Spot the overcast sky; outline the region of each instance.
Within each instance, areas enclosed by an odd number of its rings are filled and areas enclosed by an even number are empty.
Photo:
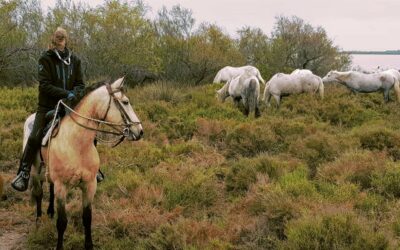
[[[198,24],[204,21],[217,24],[230,34],[235,35],[236,31],[244,26],[260,27],[268,36],[271,32],[277,15],[291,16],[295,15],[315,26],[322,26],[327,32],[329,37],[333,39],[334,43],[345,50],[391,50],[400,49],[400,0],[144,0],[144,3],[151,7],[150,15],[155,16],[158,10],[164,5],[168,8],[174,5],[178,4],[193,11],[193,15]],[[42,0],[43,8],[54,6],[55,0]],[[93,6],[104,3],[102,0],[91,0],[86,2]]]

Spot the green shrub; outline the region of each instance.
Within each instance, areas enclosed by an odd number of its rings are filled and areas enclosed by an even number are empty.
[[[387,249],[389,243],[385,236],[376,232],[372,232],[370,228],[361,224],[351,215],[341,214],[343,215],[326,215],[319,218],[314,217],[304,217],[297,220],[289,222],[286,229],[287,240],[283,242],[280,248],[285,249],[360,249]]]
[[[168,224],[164,224],[159,227],[156,232],[152,233],[149,238],[145,240],[143,245],[145,249],[161,250],[168,249],[172,249],[177,250],[182,249],[186,249],[186,244],[184,236],[178,229],[175,225]]]
[[[217,189],[213,173],[207,172],[201,171],[203,170],[193,171],[194,172],[181,173],[182,175],[179,179],[173,178],[168,179],[167,175],[162,177],[163,185],[165,196],[163,203],[163,205],[166,209],[170,210],[176,207],[176,206],[180,206],[192,209],[203,209],[212,206],[216,200],[217,196]]]
[[[386,204],[384,197],[378,194],[370,193],[366,193],[366,194],[360,197],[356,202],[354,206],[356,209],[365,214],[372,217],[378,215],[378,213],[384,213],[386,209],[387,211]]]
[[[318,193],[323,196],[323,197],[329,201],[338,202],[344,202],[353,201],[357,196],[360,190],[358,186],[352,183],[344,183],[336,184],[324,181],[316,181],[315,184]]]
[[[196,124],[194,120],[190,120],[182,118],[175,116],[169,116],[160,124],[163,130],[166,134],[169,140],[170,139],[179,139],[190,140],[193,136],[193,135],[196,130]]]
[[[143,176],[137,171],[128,169],[126,170],[117,170],[116,172],[108,174],[107,182],[101,183],[105,185],[99,185],[98,193],[105,193],[111,196],[111,195],[115,198],[126,196],[131,196],[136,188],[143,184]]]
[[[399,198],[400,196],[400,169],[399,165],[394,167],[389,167],[385,172],[381,172],[376,174],[372,177],[372,182],[371,184],[374,189],[375,190],[379,193],[389,198]]]
[[[333,162],[326,164],[319,169],[318,174],[318,178],[321,180],[328,181],[333,183],[342,184],[346,182],[350,182],[359,185],[363,189],[369,189],[371,186],[372,177],[375,173],[384,171],[386,167],[390,165],[391,163],[384,154],[378,152],[364,151],[350,151],[342,155]]]
[[[250,185],[256,182],[257,178],[257,172],[255,166],[251,163],[254,163],[249,159],[241,159],[241,160],[233,164],[230,169],[226,177],[225,182],[225,186],[227,191],[232,193],[236,195],[245,193],[249,188]]]
[[[360,133],[359,137],[362,148],[371,150],[388,151],[389,155],[395,160],[400,160],[400,135],[397,133],[389,129],[380,127],[376,127]]]
[[[227,133],[225,143],[226,145],[227,157],[252,157],[260,153],[267,152],[278,152],[281,150],[280,146],[282,146],[278,143],[278,139],[274,133],[268,129],[255,124],[244,123],[235,127],[235,128]]]
[[[286,239],[285,231],[286,225],[289,221],[299,217],[300,213],[300,207],[290,194],[278,187],[271,185],[264,190],[257,192],[254,198],[250,203],[248,207],[248,211],[257,218],[254,228],[242,230],[238,244],[245,249],[276,249],[279,242],[282,240]]]
[[[307,168],[303,166],[300,166],[292,172],[284,175],[279,179],[279,184],[284,191],[294,196],[295,197],[301,196],[308,197],[313,197],[317,195],[316,188],[313,183],[308,180],[309,172]]]
[[[326,133],[319,132],[305,138],[299,139],[295,142],[290,145],[289,150],[291,153],[301,159],[305,160],[307,164],[310,169],[310,176],[314,177],[317,171],[317,168],[320,164],[334,160],[344,148],[344,147],[338,139]]]
[[[29,233],[27,241],[27,245],[28,249],[36,250],[37,249],[50,249],[55,248],[55,247],[57,243],[57,234],[56,236],[57,230],[55,224],[50,220],[45,219],[38,228],[37,230],[33,230]],[[82,245],[83,247],[83,243],[82,241]]]

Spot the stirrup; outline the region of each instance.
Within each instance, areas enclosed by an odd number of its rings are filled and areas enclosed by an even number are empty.
[[[103,181],[105,177],[104,176],[104,175],[100,169],[99,169],[97,173],[96,172],[96,177],[97,183],[99,183]]]

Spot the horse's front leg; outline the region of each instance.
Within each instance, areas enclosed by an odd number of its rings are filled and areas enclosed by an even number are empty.
[[[97,184],[96,179],[95,179],[89,183],[85,184],[87,185],[82,188],[82,208],[83,212],[82,215],[82,219],[85,231],[85,249],[93,249],[93,245],[91,232],[92,214],[92,204],[96,190]]]
[[[223,103],[228,96],[229,98],[229,82],[228,82],[219,90],[218,90],[216,95],[219,100]]]
[[[49,194],[50,192],[49,199],[49,205],[47,211],[47,215],[51,218],[55,217],[54,216],[54,185],[55,184],[51,183],[49,185]]]
[[[280,101],[281,99],[280,95],[273,95],[274,98],[276,102],[276,108],[279,109],[280,107]]]
[[[37,167],[39,168],[33,167],[32,172],[32,189],[31,193],[32,197],[36,202],[36,224],[38,227],[38,224],[42,215],[42,207],[43,191],[42,186],[43,182],[40,178],[41,166]]]
[[[54,183],[56,202],[57,200],[57,220],[56,224],[58,233],[57,246],[56,250],[61,249],[63,249],[63,241],[64,233],[66,229],[68,221],[66,213],[66,207],[65,209],[67,191],[65,185],[58,181]]]

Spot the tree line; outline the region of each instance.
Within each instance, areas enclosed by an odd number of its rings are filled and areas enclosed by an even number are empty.
[[[237,36],[233,37],[225,32],[222,27],[205,22],[197,23],[191,10],[176,4],[170,9],[163,7],[153,19],[148,17],[149,8],[144,1],[105,0],[100,6],[92,7],[84,3],[75,3],[70,0],[57,0],[55,6],[45,11],[41,8],[40,0],[0,0],[0,78],[0,86],[30,85],[36,82],[37,61],[41,53],[46,50],[52,32],[59,26],[65,27],[70,35],[69,47],[81,57],[85,79],[100,79],[106,77],[114,77],[131,72],[134,81],[139,82],[149,79],[162,79],[184,83],[199,84],[210,82],[220,68],[226,66],[239,66],[250,64],[257,67],[266,79],[278,72],[290,72],[295,68],[309,69],[319,75],[323,75],[331,69],[341,69],[350,65],[350,57],[334,44],[322,27],[315,27],[298,17],[277,16],[271,34],[264,33],[261,29],[253,27],[242,27],[237,32]]]

